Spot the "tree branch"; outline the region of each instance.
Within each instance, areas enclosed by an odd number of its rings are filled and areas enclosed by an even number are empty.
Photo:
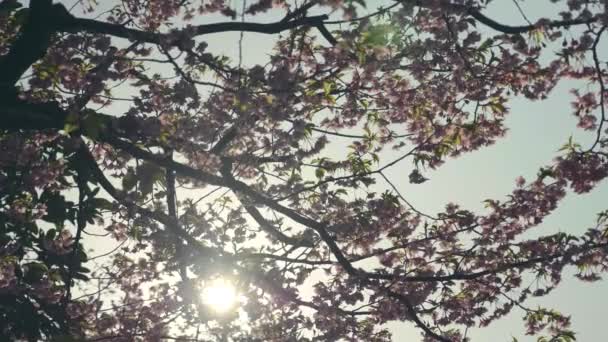
[[[52,0],[32,0],[27,11],[28,17],[22,28],[20,33],[8,53],[0,58],[0,89],[12,87],[32,64],[37,60],[43,57],[47,49],[50,44],[52,31],[49,28],[49,22],[47,17],[56,7],[52,5]]]
[[[291,237],[286,235],[278,229],[267,220],[263,216],[258,209],[253,206],[249,205],[244,205],[245,210],[249,213],[252,218],[259,224],[262,229],[275,238],[280,241],[287,244],[292,245],[296,247],[314,247],[314,243],[303,238]]]
[[[528,32],[540,27],[537,25],[517,25],[515,26],[502,24],[483,14],[476,8],[466,5],[446,2],[441,4],[445,8],[449,9],[455,12],[460,12],[469,15],[481,23],[497,31],[508,34],[518,34]],[[597,16],[592,18],[586,19],[558,20],[551,21],[542,26],[552,28],[558,28],[579,25],[584,25],[593,23],[599,21],[601,17]],[[424,8],[433,8],[437,5],[431,1],[417,0],[396,0],[403,4],[407,3]]]
[[[438,341],[445,342],[451,342],[450,340],[436,333],[432,330],[419,318],[415,309],[413,305],[407,296],[388,290],[386,290],[387,294],[391,297],[398,300],[405,306],[410,317],[418,327],[422,329],[426,334]]]
[[[260,226],[266,232],[281,242],[298,247],[313,247],[314,243],[303,238],[291,237],[286,235],[278,229],[271,223],[263,217],[259,210],[252,205],[250,205],[243,203],[244,208],[250,215]],[[231,165],[233,164],[228,161],[224,160],[224,164],[222,168],[222,177],[231,181],[235,181],[234,177],[231,173]]]
[[[175,234],[175,248],[177,260],[179,267],[179,273],[182,280],[187,281],[188,279],[186,266],[183,264],[184,256],[183,245],[176,230],[180,229],[177,213],[177,207],[176,200],[177,196],[175,186],[175,174],[173,170],[167,169],[165,177],[166,183],[166,198],[169,216],[175,224],[173,225],[167,225],[166,228]],[[168,158],[172,160],[172,151],[168,153]]]
[[[56,32],[84,32],[110,35],[141,42],[153,43],[159,45],[180,46],[182,37],[187,37],[190,33],[183,31],[176,34],[165,34],[145,31],[129,28],[123,25],[108,23],[92,19],[78,18],[69,13],[62,4],[52,4],[52,0],[31,0],[28,15],[28,19],[24,25],[20,34],[8,53],[0,58],[0,89],[11,88],[32,64],[44,56],[48,47],[50,46],[52,34]],[[321,33],[331,44],[335,45],[336,41],[322,24],[328,18],[327,14],[317,16],[301,17],[290,20],[283,20],[271,23],[231,22],[218,23],[195,26],[191,34],[195,36],[222,32],[239,31],[253,32],[267,34],[274,34],[301,26],[317,27]]]
[[[465,12],[481,23],[495,30],[508,34],[516,34],[528,32],[538,28],[538,25],[531,25],[511,26],[502,24],[484,15],[476,9],[471,8],[467,8]],[[586,19],[560,20],[551,21],[547,24],[542,26],[550,28],[557,28],[580,25],[590,24],[599,20],[599,16],[594,18]]]
[[[180,37],[180,34],[172,35],[150,32],[128,28],[119,24],[113,24],[91,19],[78,18],[74,17],[59,29],[63,31],[70,32],[84,32],[113,35],[112,36],[156,44],[165,44],[173,46],[179,46],[179,40],[174,37]],[[320,15],[316,16],[303,17],[287,21],[279,21],[271,23],[233,22],[228,22],[200,25],[190,29],[195,36],[224,32],[239,31],[252,32],[266,34],[275,34],[287,30],[302,26],[318,27],[329,17],[326,15]]]
[[[2,118],[0,121],[0,129],[13,131],[22,129],[26,130],[63,129],[67,116],[67,112],[60,108],[57,103],[38,104],[30,103],[12,98],[8,99],[0,93],[0,98],[5,101],[0,101],[0,111],[2,114]],[[3,92],[4,89],[0,88]]]
[[[516,262],[506,263],[497,267],[476,272],[464,273],[455,273],[446,275],[426,276],[404,276],[395,274],[371,273],[366,273],[365,275],[373,279],[396,280],[415,282],[435,282],[461,280],[473,280],[488,275],[501,273],[514,268],[526,268],[538,263],[551,261],[559,258],[563,258],[586,252],[593,249],[600,248],[608,248],[608,243],[601,243],[599,244],[595,244],[576,246],[575,252],[569,251],[562,252],[539,257],[532,258]]]

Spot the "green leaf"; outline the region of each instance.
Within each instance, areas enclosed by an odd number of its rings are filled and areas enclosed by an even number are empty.
[[[89,200],[90,205],[97,209],[108,210],[112,210],[113,206],[112,202],[108,201],[107,199],[101,198],[93,198]]]
[[[425,177],[416,169],[413,169],[409,176],[409,182],[412,184],[420,184],[425,182],[429,179]]]
[[[41,197],[46,200],[46,215],[42,219],[49,222],[62,226],[67,217],[67,213],[66,210],[71,202],[66,202],[64,197],[58,193],[49,193],[45,192]]]
[[[57,231],[56,229],[51,229],[46,232],[46,237],[44,237],[48,240],[53,240],[55,238]]]
[[[345,0],[345,3],[351,6],[354,6],[352,5],[357,4],[364,8],[366,8],[366,2],[363,0]]]
[[[501,115],[505,113],[506,112],[506,108],[502,103],[497,101],[494,101],[489,104],[492,111],[495,115]]]
[[[29,17],[29,8],[22,8],[18,10],[17,10],[14,15],[14,20],[17,25],[22,25],[26,22],[28,17]]]
[[[128,191],[135,187],[137,183],[137,177],[132,169],[128,169],[127,173],[122,179],[122,186],[124,191]]]
[[[13,12],[16,9],[22,7],[22,5],[16,0],[4,0],[0,2],[0,16],[6,16]]]
[[[77,250],[77,255],[78,259],[82,264],[82,262],[86,262],[88,259],[88,257],[86,253],[83,249],[82,247]],[[82,269],[86,269],[87,268],[81,267]]]
[[[558,152],[562,152],[565,151],[569,153],[572,153],[579,149],[580,149],[581,145],[575,142],[574,141],[572,136],[570,136],[567,143],[562,146],[558,151]]]
[[[52,338],[51,342],[76,342],[83,341],[69,335],[59,335]]]
[[[73,276],[74,279],[78,279],[80,280],[87,281],[91,279],[86,275],[81,273],[74,273]]]
[[[83,129],[83,133],[89,137],[93,139],[98,138],[100,134],[103,129],[104,123],[99,116],[94,113],[88,113],[83,119],[81,123]]]
[[[538,173],[538,176],[541,180],[547,177],[554,177],[554,171],[550,168],[541,168]]]
[[[322,179],[323,178],[325,174],[325,170],[323,168],[319,167],[317,167],[315,171],[315,175],[318,179]]]
[[[391,26],[387,24],[381,24],[375,25],[369,27],[367,31],[363,33],[363,43],[373,46],[371,47],[378,46],[386,46],[389,42],[389,34],[392,30]]]
[[[78,270],[79,273],[89,273],[91,272],[90,269],[81,266]]]
[[[323,85],[324,94],[326,97],[329,96],[332,90],[334,85],[330,82],[325,81],[324,80]]]
[[[45,264],[37,262],[33,262],[25,265],[26,271],[24,276],[24,280],[29,283],[34,283],[39,281],[49,272],[48,268]]]
[[[481,52],[483,52],[489,48],[494,42],[495,41],[491,38],[487,38],[478,48],[478,50]]]
[[[69,134],[79,129],[79,116],[76,112],[72,112],[67,115],[64,125],[64,130],[66,134]]]
[[[154,183],[163,179],[164,173],[160,167],[155,164],[145,162],[137,167],[137,177],[139,185],[139,191],[145,196],[149,194],[153,191],[153,187]]]

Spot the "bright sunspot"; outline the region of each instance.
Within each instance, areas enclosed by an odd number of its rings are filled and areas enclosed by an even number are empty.
[[[237,300],[237,294],[235,288],[230,282],[220,278],[218,278],[208,283],[203,290],[203,302],[213,310],[219,313],[223,313],[228,311],[233,308]]]

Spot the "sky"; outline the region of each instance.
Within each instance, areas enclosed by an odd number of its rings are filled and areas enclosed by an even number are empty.
[[[540,167],[551,163],[558,150],[571,136],[585,147],[593,136],[576,129],[576,120],[571,113],[569,89],[581,85],[566,81],[560,84],[545,101],[537,102],[516,98],[509,103],[511,113],[506,120],[509,131],[507,136],[492,146],[448,161],[436,171],[425,172],[430,181],[414,186],[407,181],[411,167],[393,167],[386,172],[388,176],[412,204],[423,212],[434,213],[442,209],[448,201],[457,203],[466,209],[483,212],[483,199],[504,199],[513,190],[516,177],[523,176],[527,179],[533,179]],[[608,312],[608,282],[585,283],[566,275],[561,285],[550,295],[527,303],[531,308],[541,304],[572,316],[572,326],[579,342],[608,341],[608,332],[603,328]],[[525,237],[543,236],[562,231],[574,234],[583,232],[594,224],[598,212],[607,209],[608,182],[604,181],[592,193],[583,195],[569,194],[556,211]],[[522,311],[515,309],[511,314],[483,329],[469,329],[468,336],[474,341],[511,341],[514,336],[521,342],[537,340],[524,334]],[[272,49],[274,38],[270,36],[246,33],[243,45],[244,65],[264,64]],[[485,14],[505,23],[516,24],[526,24],[511,0],[497,0]],[[235,57],[238,51],[239,33],[225,33],[205,36],[211,50]],[[420,341],[420,331],[410,322],[388,324],[395,341]],[[529,19],[533,22],[538,18],[550,15],[547,8],[548,0],[519,1]],[[256,22],[277,19],[276,15],[270,14],[256,17]],[[338,155],[345,152],[337,146],[345,146],[338,141],[329,153]],[[371,10],[378,6],[372,3],[367,8]],[[232,0],[237,5],[243,0]],[[387,154],[386,161],[392,158]]]

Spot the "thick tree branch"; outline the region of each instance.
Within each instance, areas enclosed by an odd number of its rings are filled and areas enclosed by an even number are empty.
[[[187,281],[188,279],[186,266],[183,264],[184,256],[184,251],[182,242],[177,231],[182,229],[180,228],[177,213],[177,202],[176,204],[177,197],[175,185],[175,174],[173,170],[167,169],[165,177],[166,183],[166,198],[169,216],[174,223],[174,225],[167,225],[166,229],[174,233],[175,241],[174,240],[176,254],[179,266],[179,273],[182,280]],[[168,158],[172,160],[172,151],[168,153]]]
[[[294,11],[287,14],[281,21],[286,22],[294,18],[300,17],[304,17],[309,9],[316,5],[319,1],[313,0],[301,6]]]
[[[128,153],[134,157],[155,163],[157,165],[167,169],[173,170],[183,176],[195,179],[211,185],[226,186],[226,182],[220,177],[191,167],[168,159],[163,156],[147,151],[141,149],[129,142],[112,136],[103,137],[103,140],[111,145]]]
[[[507,25],[500,23],[493,19],[481,13],[478,8],[476,8],[466,5],[448,2],[444,2],[440,5],[455,12],[460,12],[469,15],[479,22],[497,31],[508,34],[518,34],[528,32],[539,28],[539,25]],[[600,20],[600,16],[597,16],[587,19],[558,20],[550,21],[542,27],[554,28],[558,28],[581,25],[591,24]],[[419,7],[426,8],[435,8],[436,4],[434,1],[422,0],[396,0],[399,2],[405,4],[412,4]]]
[[[73,17],[69,22],[60,27],[61,31],[72,32],[85,32],[111,35],[117,37],[157,44],[165,44],[174,46],[178,46],[180,34],[173,34],[170,36],[166,34],[151,32],[128,28],[123,25],[103,22],[97,20],[80,18]],[[303,26],[316,27],[323,26],[323,22],[328,18],[326,14],[317,16],[303,17],[292,20],[269,23],[231,22],[208,24],[196,26],[190,29],[192,35],[197,36],[215,33],[237,31],[252,32],[266,34],[274,34],[291,29]]]
[[[324,22],[329,16],[322,15],[283,20],[271,23],[229,22],[200,25],[186,31],[168,34],[144,31],[130,28],[123,25],[108,23],[92,19],[78,18],[70,14],[62,4],[53,4],[51,0],[31,0],[28,15],[28,19],[22,28],[21,32],[8,53],[0,58],[0,89],[9,89],[14,85],[30,66],[45,55],[47,49],[50,45],[53,32],[69,32],[73,33],[82,32],[104,34],[142,42],[179,47],[183,43],[181,38],[222,32],[239,31],[273,34],[302,26],[317,27],[325,38],[334,46],[337,42],[324,26]],[[7,98],[2,94],[0,99]]]
[[[236,138],[238,131],[238,123],[228,128],[224,134],[220,138],[217,142],[209,151],[210,153],[218,155],[230,144],[230,142]]]
[[[598,46],[603,34],[608,26],[604,24],[598,32],[597,31],[596,37],[592,46],[592,53],[596,75],[599,87],[599,102],[600,114],[601,112],[599,123],[596,132],[596,139],[592,146],[588,150],[588,152],[593,151],[594,148],[600,143],[603,131],[604,125],[606,121],[606,112],[605,99],[607,91],[604,81],[604,73],[602,70],[598,53]],[[608,1],[606,4],[608,5]]]
[[[539,28],[539,25],[531,25],[511,26],[502,24],[484,15],[476,9],[471,8],[467,8],[465,13],[467,13],[481,23],[497,31],[508,34],[516,34],[528,32]],[[557,28],[590,24],[599,20],[599,17],[593,17],[595,18],[585,19],[561,20],[551,21],[542,27],[553,28]]]
[[[53,12],[54,7],[51,0],[31,0],[29,6],[28,17],[10,51],[5,55],[0,58],[0,89],[11,88],[32,64],[37,60],[43,57],[50,43],[52,31],[49,27],[46,16]]]
[[[67,116],[67,112],[61,109],[56,103],[40,104],[28,103],[24,101],[17,100],[14,98],[10,100],[0,101],[0,112],[2,116],[0,120],[0,129],[12,131],[21,129],[26,130],[63,129]]]

